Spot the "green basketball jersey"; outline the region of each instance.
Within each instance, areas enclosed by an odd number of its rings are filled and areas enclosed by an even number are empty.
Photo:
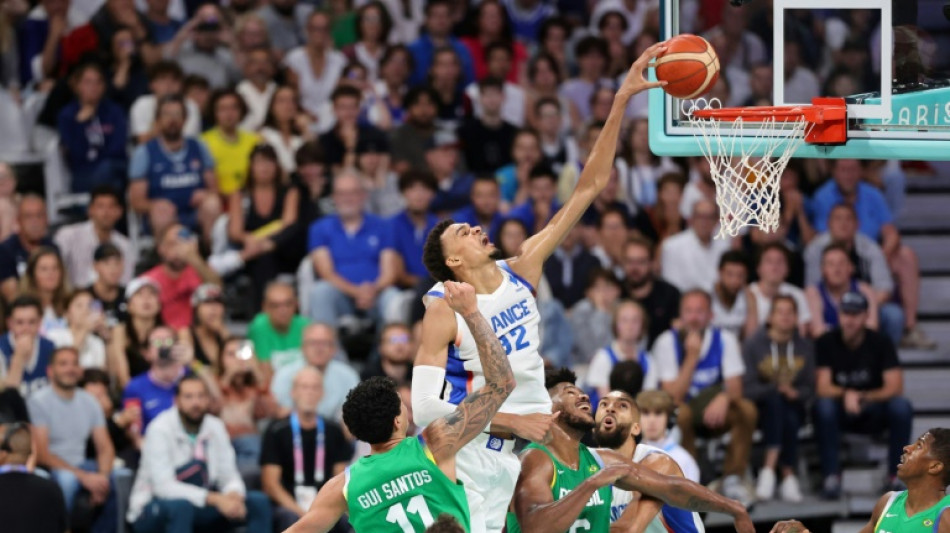
[[[344,493],[348,506],[349,521],[357,532],[387,532],[422,533],[442,514],[448,514],[456,518],[467,532],[469,528],[470,516],[466,495],[461,482],[453,482],[439,469],[427,447],[417,438],[408,437],[387,453],[370,455],[361,458],[347,469]]]
[[[601,470],[603,464],[599,457],[583,444],[579,444],[579,463],[577,471],[562,463],[543,445],[533,443],[528,445],[526,449],[534,448],[542,451],[549,456],[554,465],[554,476],[551,483],[552,495],[555,501],[559,500],[567,495],[583,482]],[[600,488],[592,494],[585,508],[569,528],[569,533],[606,532],[610,526],[610,510],[612,494],[612,487],[608,485]],[[521,533],[521,529],[514,514],[509,512],[507,522],[507,533]]]
[[[892,493],[874,529],[874,533],[936,533],[941,513],[950,507],[950,496],[945,496],[935,505],[909,518],[906,513],[907,490],[897,493]]]

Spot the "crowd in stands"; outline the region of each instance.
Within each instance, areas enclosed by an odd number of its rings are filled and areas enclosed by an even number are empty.
[[[570,193],[610,109],[618,77],[659,34],[657,1],[463,0],[232,0],[221,5],[190,0],[7,0],[0,15],[0,189],[0,425],[0,468],[33,471],[48,479],[0,485],[0,499],[23,510],[33,531],[114,531],[126,521],[136,533],[193,531],[239,523],[254,531],[282,530],[301,516],[322,484],[367,450],[343,428],[340,409],[348,391],[370,375],[395,379],[407,403],[425,293],[434,284],[421,259],[428,231],[445,217],[483,228],[504,258],[517,255],[521,243],[546,225]],[[548,261],[537,294],[542,317],[542,355],[550,365],[573,367],[594,398],[618,387],[638,394],[645,441],[670,450],[690,479],[713,481],[732,499],[800,501],[808,490],[797,477],[799,435],[811,423],[821,451],[821,495],[835,499],[841,494],[839,452],[844,431],[889,435],[888,487],[910,433],[913,408],[905,398],[897,348],[935,348],[918,326],[919,260],[896,231],[905,177],[901,162],[793,161],[781,177],[782,224],[774,234],[752,229],[737,239],[714,239],[720,217],[706,159],[658,157],[649,152],[645,97],[631,102],[610,183]],[[816,10],[790,17],[785,56],[788,101],[870,89],[877,20],[858,9],[849,15]],[[719,53],[723,72],[712,94],[729,104],[767,104],[771,94],[771,20],[763,6],[734,7],[724,0],[683,0],[681,29],[706,36]],[[696,440],[730,434],[721,466],[701,459]],[[747,477],[756,430],[766,451],[754,483]],[[45,182],[22,163],[40,156]]]

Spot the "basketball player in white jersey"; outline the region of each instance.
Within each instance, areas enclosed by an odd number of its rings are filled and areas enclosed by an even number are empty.
[[[684,477],[683,472],[670,455],[658,448],[636,443],[636,437],[640,434],[639,419],[639,410],[635,401],[627,392],[614,390],[601,399],[596,409],[594,435],[599,446],[611,449],[639,464],[664,475]],[[704,533],[704,527],[698,514],[669,506],[658,500],[642,497],[634,504],[634,493],[616,487],[612,488],[611,524],[624,527],[619,529],[640,533]]]
[[[470,508],[472,533],[499,532],[504,527],[507,509],[520,471],[520,462],[512,451],[515,435],[535,441],[543,440],[551,425],[551,401],[544,384],[543,362],[538,352],[540,344],[538,329],[540,319],[533,289],[541,280],[543,264],[608,183],[614,162],[619,131],[628,103],[633,95],[663,84],[645,80],[644,72],[651,60],[665,49],[661,42],[647,49],[633,65],[617,93],[605,125],[591,152],[572,195],[545,228],[524,242],[517,257],[502,259],[481,227],[443,221],[432,230],[424,247],[423,261],[431,275],[438,281],[461,281],[473,285],[478,295],[479,310],[485,315],[508,354],[517,385],[484,434],[464,447],[457,457],[457,476],[465,485]],[[442,286],[439,282],[427,295],[421,342],[413,373],[412,400],[414,418],[421,426],[450,413],[468,392],[481,387],[484,382],[473,339],[465,324],[441,298]]]

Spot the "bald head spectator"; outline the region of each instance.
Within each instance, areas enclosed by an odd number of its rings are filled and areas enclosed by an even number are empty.
[[[0,244],[0,290],[4,299],[9,302],[16,296],[19,278],[26,270],[28,260],[33,251],[43,246],[49,246],[56,247],[54,241],[50,238],[46,204],[45,200],[40,196],[33,194],[25,194],[19,201],[16,220],[18,231],[10,236]]]
[[[688,229],[663,241],[660,257],[662,277],[682,291],[698,288],[707,291],[712,290],[717,278],[717,267],[720,258],[730,247],[729,239],[715,239],[714,234],[718,226],[718,210],[714,202],[704,199],[696,202],[693,206]]]
[[[33,442],[30,426],[22,421],[0,425],[0,468],[4,473],[0,478],[0,516],[4,517],[4,531],[11,533],[60,533],[68,529],[68,517],[62,492],[55,482],[32,473],[30,466],[33,453]]]
[[[397,276],[398,257],[394,248],[391,228],[383,219],[364,211],[367,193],[362,177],[350,170],[336,176],[333,185],[333,201],[337,212],[317,221],[309,229],[309,248],[315,271],[320,278],[308,290],[310,319],[336,327],[343,316],[356,316],[357,312],[369,312],[377,320],[399,294],[393,285]]]
[[[309,366],[300,370],[294,378],[291,390],[292,409],[291,416],[273,421],[263,435],[261,455],[261,481],[263,490],[270,498],[274,506],[278,529],[284,530],[295,522],[309,509],[313,499],[327,481],[344,470],[353,452],[352,446],[345,438],[338,424],[319,415],[318,408],[324,395],[324,376],[317,368]],[[302,464],[298,464],[298,457],[303,457]]]
[[[334,329],[327,324],[310,324],[303,332],[303,360],[287,365],[276,372],[271,383],[271,391],[281,406],[290,408],[294,407],[291,392],[294,379],[298,372],[305,367],[314,367],[323,374],[324,394],[317,410],[319,415],[330,420],[340,420],[343,403],[348,392],[359,383],[360,377],[353,368],[335,357],[341,350]]]
[[[193,309],[191,303],[191,298],[195,290],[203,283],[220,284],[220,279],[199,254],[197,238],[185,227],[175,224],[167,228],[157,239],[157,249],[162,263],[143,274],[157,283],[160,289],[162,308],[162,317],[166,324],[176,329],[187,328],[192,324]]]
[[[248,328],[248,338],[253,342],[257,358],[265,364],[266,373],[279,370],[285,366],[298,362],[302,359],[301,350],[303,332],[309,322],[306,318],[296,313],[298,309],[296,294],[293,286],[286,282],[277,280],[268,284],[264,292],[263,311],[254,317]]]
[[[100,245],[110,243],[118,248],[125,260],[121,280],[122,284],[128,283],[132,278],[137,260],[137,250],[132,245],[130,240],[115,229],[123,214],[122,200],[117,190],[108,185],[97,187],[92,191],[88,208],[89,220],[60,228],[55,235],[54,240],[60,251],[70,283],[74,287],[85,287],[91,285],[95,280],[94,258],[95,252]]]

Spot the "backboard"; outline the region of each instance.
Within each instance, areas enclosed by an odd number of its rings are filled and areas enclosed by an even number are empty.
[[[950,160],[950,0],[746,0],[740,8],[721,0],[722,10],[707,10],[711,3],[698,0],[660,0],[660,39],[688,32],[705,36],[720,56],[722,82],[709,95],[723,100],[723,106],[809,104],[813,96],[844,96],[847,103],[847,143],[832,145],[805,144],[796,151],[794,157],[882,159]],[[690,104],[653,90],[649,96],[650,148],[657,155],[684,156],[701,154],[699,144],[683,114]],[[748,123],[742,128],[723,128],[722,135],[734,139],[738,147],[752,149],[756,132]]]

